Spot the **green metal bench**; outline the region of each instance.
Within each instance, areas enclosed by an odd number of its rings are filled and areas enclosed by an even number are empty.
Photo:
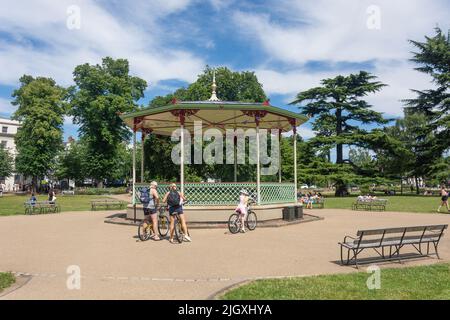
[[[374,200],[358,200],[352,204],[352,210],[357,210],[376,211],[386,211],[387,199],[376,199]]]
[[[60,213],[61,211],[60,205],[54,202],[44,201],[37,201],[33,203],[31,202],[25,202],[24,204],[25,210],[25,214],[28,215],[34,214],[36,213],[40,214],[53,213]]]
[[[91,201],[91,210],[94,211],[98,209],[99,208],[104,208],[108,210],[112,208],[118,208],[122,209],[126,207],[126,202],[118,200],[112,199],[95,199]]]
[[[345,236],[343,241],[338,243],[340,246],[341,265],[349,265],[352,261],[358,268],[358,256],[364,249],[372,249],[384,260],[397,260],[401,262],[400,250],[407,245],[411,246],[422,256],[430,256],[430,244],[433,244],[437,258],[440,259],[438,252],[438,245],[443,235],[444,231],[449,226],[447,224],[443,225],[434,225],[390,228],[362,230],[358,231],[356,237]],[[345,262],[343,256],[343,250],[347,249],[347,257]],[[385,253],[385,248],[389,248],[389,254]],[[422,246],[422,245],[426,245],[426,254]],[[353,255],[350,257],[350,252]]]

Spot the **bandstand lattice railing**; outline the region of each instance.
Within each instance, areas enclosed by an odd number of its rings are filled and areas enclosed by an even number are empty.
[[[248,191],[250,195],[257,201],[257,184],[254,182],[249,182],[245,183],[184,183],[185,194],[189,201],[189,206],[206,206],[229,205],[237,205],[240,190],[244,189]],[[294,196],[295,192],[295,183],[261,183],[260,188],[260,194],[261,198],[259,202],[262,205],[269,204],[292,203],[296,201]],[[140,205],[140,194],[143,187],[149,188],[149,183],[135,183],[135,203]],[[169,183],[160,183],[157,190],[161,199],[169,189]]]

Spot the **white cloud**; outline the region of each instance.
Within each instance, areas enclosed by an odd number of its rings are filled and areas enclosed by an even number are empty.
[[[157,19],[187,7],[191,2],[187,0],[157,1],[136,1],[131,5],[127,3],[115,1],[104,7],[110,8],[115,4],[120,14],[110,12],[92,0],[32,1],[19,0],[0,5],[4,8],[8,6],[8,10],[0,10],[0,32],[8,34],[8,38],[3,38],[0,44],[0,69],[9,71],[0,73],[0,84],[16,84],[19,77],[24,73],[54,77],[59,82],[66,85],[71,83],[73,70],[76,65],[83,63],[100,63],[102,57],[129,58],[132,73],[139,75],[152,84],[163,79],[174,78],[190,82],[205,64],[202,59],[188,52],[170,49],[166,44],[166,40],[163,30],[157,28]],[[74,4],[81,8],[81,29],[70,30],[66,27],[67,7]],[[147,23],[140,24],[134,19],[125,20],[121,19],[132,7],[136,17],[146,18]]]
[[[233,21],[239,26],[239,30],[245,35],[259,42],[271,58],[285,62],[302,64],[311,60],[344,61],[361,62],[374,59],[405,59],[409,57],[410,46],[406,39],[421,37],[431,32],[437,23],[446,24],[441,27],[448,27],[448,2],[441,0],[434,1],[414,0],[399,0],[395,1],[383,0],[374,1],[370,0],[355,1],[341,0],[328,1],[323,0],[290,1],[282,0],[271,3],[284,18],[275,20],[272,14],[236,11]],[[368,16],[367,7],[375,4],[380,8],[381,18],[381,30],[368,29],[367,24]]]
[[[431,2],[422,0],[408,1],[369,0],[355,1],[342,0],[332,1],[318,0],[294,1],[282,0],[273,3],[274,9],[270,14],[238,11],[233,16],[233,20],[240,28],[241,33],[245,38],[256,40],[266,52],[267,60],[256,71],[257,76],[264,85],[264,89],[270,94],[280,94],[285,96],[285,103],[290,103],[298,92],[319,85],[321,79],[333,77],[339,74],[355,73],[362,69],[361,64],[371,66],[369,71],[378,76],[380,81],[389,85],[380,92],[368,97],[368,101],[374,105],[374,109],[392,116],[399,116],[403,114],[403,105],[400,100],[414,96],[410,89],[422,89],[430,87],[429,77],[413,70],[414,65],[408,61],[414,49],[407,39],[423,40],[425,35],[430,35],[437,24],[444,30],[449,27],[448,18],[449,3],[441,0]],[[381,30],[371,30],[367,28],[367,9],[371,4],[380,7]],[[273,61],[285,63],[284,73],[279,68],[271,67]],[[312,68],[307,64],[316,61],[326,62],[325,66]],[[284,19],[275,19],[281,15]]]
[[[414,93],[409,89],[419,89],[430,88],[432,85],[428,76],[413,70],[413,64],[406,62],[393,64],[389,63],[377,63],[372,73],[378,77],[377,81],[379,81],[388,85],[379,92],[368,96],[367,101],[373,105],[374,110],[385,113],[390,116],[402,116],[404,104],[400,100],[414,97]],[[256,70],[256,74],[258,78],[264,85],[265,91],[269,94],[281,94],[285,96],[284,102],[289,103],[293,101],[297,93],[319,85],[322,79],[335,77],[339,74],[347,75],[347,74],[359,72],[359,68],[349,68],[345,70],[308,72],[301,68],[297,68],[288,72],[281,72],[274,70],[266,69]]]
[[[298,126],[298,134],[304,139],[308,139],[312,138],[316,136],[316,133],[312,130],[304,126],[300,126],[299,128]]]

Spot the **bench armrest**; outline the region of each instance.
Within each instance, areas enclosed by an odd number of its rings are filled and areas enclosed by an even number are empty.
[[[359,237],[355,237],[357,238],[350,236],[347,235],[344,237],[344,241],[342,242],[346,243],[347,238],[349,238],[354,240],[358,240],[361,238]]]

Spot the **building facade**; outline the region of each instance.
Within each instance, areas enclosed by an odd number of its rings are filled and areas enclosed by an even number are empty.
[[[20,127],[20,122],[13,120],[5,118],[0,118],[0,146],[8,150],[14,159],[17,153],[15,142],[14,138],[17,132]],[[0,183],[2,186],[4,191],[9,192],[19,191],[23,183],[23,179],[22,176],[14,173],[11,177],[0,177]]]

